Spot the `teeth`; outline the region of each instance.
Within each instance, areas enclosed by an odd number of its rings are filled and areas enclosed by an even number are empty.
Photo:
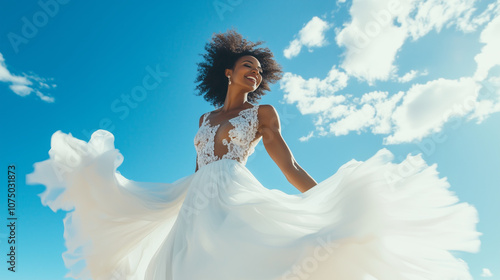
[[[253,77],[248,77],[246,78],[251,79],[255,81],[257,80]]]

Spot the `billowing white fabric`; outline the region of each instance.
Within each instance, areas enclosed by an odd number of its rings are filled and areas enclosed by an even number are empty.
[[[478,213],[472,205],[458,200],[445,178],[439,178],[435,165],[428,166],[420,155],[407,157],[401,164],[393,163],[393,153],[383,148],[365,162],[352,160],[344,164],[336,173],[304,193],[293,195],[264,187],[240,161],[227,158],[212,161],[200,167],[198,171],[171,183],[138,182],[126,178],[117,170],[124,158],[114,146],[114,137],[109,131],[97,130],[88,143],[60,131],[54,133],[51,140],[50,159],[36,163],[34,172],[27,176],[28,184],[45,184],[46,190],[40,195],[42,203],[54,210],[69,211],[64,221],[67,252],[62,254],[70,276],[79,279],[110,280],[321,280],[421,280],[472,279],[466,262],[455,256],[454,251],[477,252],[481,246],[476,228]]]

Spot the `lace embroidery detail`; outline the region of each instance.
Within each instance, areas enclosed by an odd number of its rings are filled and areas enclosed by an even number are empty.
[[[233,159],[238,161],[243,164],[246,164],[247,158],[254,152],[255,146],[259,143],[260,138],[254,141],[258,126],[258,105],[254,105],[253,107],[241,110],[237,116],[228,120],[233,127],[228,131],[229,141],[226,138],[222,139],[222,144],[227,147],[227,152],[220,159]],[[215,138],[220,125],[211,126],[207,118],[210,113],[209,111],[203,115],[203,121],[194,139],[194,143],[197,151],[198,161],[198,168],[215,161],[219,160],[219,157],[215,153]]]
[[[219,124],[213,127],[207,125],[207,121],[206,117],[208,116],[209,112],[203,115],[203,122],[198,131],[195,137],[195,146],[197,150],[198,162],[198,168],[213,161],[217,160],[217,158],[214,154],[214,139],[216,132],[221,124]]]

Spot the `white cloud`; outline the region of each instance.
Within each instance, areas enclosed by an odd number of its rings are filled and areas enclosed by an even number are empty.
[[[297,103],[298,110],[303,114],[316,114],[315,125],[319,135],[333,134],[338,135],[343,135],[347,134],[351,131],[355,131],[359,132],[365,129],[370,129],[375,134],[391,132],[391,116],[397,104],[403,96],[403,91],[389,97],[387,92],[381,92],[377,91],[366,93],[360,98],[356,98],[352,99],[350,95],[338,95],[337,92],[345,88],[347,85],[348,76],[333,66],[325,79],[312,78],[307,80],[298,75],[286,72],[280,84],[280,88],[285,91],[284,99],[288,104]],[[306,141],[313,137],[314,133],[309,133],[309,135],[301,137],[299,141]]]
[[[10,85],[9,88],[18,95],[21,96],[26,96],[30,94],[33,90],[33,89],[25,85],[21,84],[12,84],[14,85]]]
[[[405,30],[392,24],[395,15],[399,14],[401,9],[400,4],[394,5],[395,4],[388,5],[388,1],[358,1],[354,0],[351,7],[350,12],[352,19],[350,23],[345,24],[343,29],[337,29],[337,34],[336,39],[338,46],[346,48],[344,61],[340,65],[349,75],[354,76],[369,83],[379,79],[384,80],[388,79],[396,69],[393,65],[394,60],[397,52],[403,44],[407,35]]]
[[[364,95],[363,97],[367,96],[374,93],[377,93],[377,98],[370,100],[365,100],[362,98],[362,102],[370,104],[376,109],[376,114],[374,118],[374,122],[372,126],[372,132],[375,134],[387,134],[391,132],[392,128],[392,123],[391,118],[394,111],[404,94],[404,92],[399,92],[389,97],[388,96],[388,92],[373,92]]]
[[[325,79],[313,78],[305,79],[296,74],[286,73],[279,86],[285,91],[284,99],[288,104],[295,103],[302,114],[314,114],[314,122],[315,130],[299,139],[307,142],[311,137],[329,135],[345,135],[351,132],[369,131],[374,134],[385,134],[384,144],[395,144],[419,141],[430,135],[441,131],[445,125],[454,121],[463,119],[475,120],[478,124],[495,112],[500,112],[500,51],[500,36],[500,0],[480,13],[476,13],[473,0],[435,1],[416,2],[412,1],[401,2],[399,7],[395,7],[394,1],[365,1],[363,5],[355,0],[351,8],[352,21],[337,31],[337,43],[346,45],[346,56],[341,67],[345,72],[333,66]],[[339,92],[346,89],[349,76],[354,76],[367,80],[369,84],[375,80],[390,79],[394,82],[407,83],[420,76],[428,75],[428,70],[411,70],[402,76],[398,76],[394,60],[399,49],[408,38],[418,39],[432,30],[439,32],[442,28],[454,25],[463,32],[469,32],[485,24],[489,18],[494,18],[485,25],[480,35],[481,41],[485,45],[476,57],[477,71],[473,76],[454,79],[435,78],[424,83],[413,84],[409,89],[390,94],[385,90],[374,90],[356,98]],[[400,24],[393,24],[396,19]]]
[[[409,34],[415,40],[425,35],[434,29],[439,33],[444,26],[449,27],[453,25],[462,26],[466,26],[466,20],[471,17],[471,14],[475,9],[474,5],[476,1],[474,0],[453,0],[449,1],[433,0],[426,1],[418,1],[413,3],[413,7],[415,15],[413,17],[408,14],[404,15],[404,25],[408,30]],[[470,24],[467,29],[461,31],[473,31]]]
[[[344,107],[331,108],[333,112],[340,108],[342,115],[337,115],[337,121],[330,124],[327,131],[337,136],[340,135],[345,135],[352,131],[360,132],[368,129],[375,134],[386,134],[391,132],[392,125],[391,120],[392,113],[395,109],[397,104],[402,98],[404,93],[400,92],[389,97],[387,92],[375,91],[364,94],[361,98],[355,98],[342,106]],[[328,114],[332,116],[336,115]],[[321,130],[324,131],[323,127]]]
[[[46,83],[46,79],[39,77],[35,75],[30,75],[18,76],[11,73],[7,68],[3,55],[0,52],[0,82],[4,82],[9,84],[9,88],[16,94],[23,97],[30,95],[32,92],[36,92],[38,97],[40,97],[43,101],[48,102],[54,102],[54,98],[43,94],[39,89],[44,88],[48,88],[55,87],[55,85],[49,85]]]
[[[313,78],[306,80],[300,76],[290,73],[285,73],[280,83],[280,88],[286,92],[284,98],[287,103],[293,103],[297,102],[299,111],[303,114],[310,114],[322,112],[343,101],[345,97],[334,95],[334,93],[346,87],[348,78],[346,74],[340,71],[334,66],[329,72],[325,79],[321,80],[317,78]]]
[[[366,93],[359,98],[353,98],[349,95],[335,94],[341,87],[318,86],[323,83],[328,84],[326,80],[312,79],[306,80],[297,75],[287,73],[284,78],[281,87],[286,92],[285,99],[288,103],[297,103],[298,110],[303,114],[316,114],[314,124],[316,128],[317,135],[322,136],[332,134],[337,136],[355,132],[369,131],[374,134],[385,134],[384,144],[397,144],[418,141],[425,137],[442,130],[443,126],[453,118],[460,118],[466,116],[478,119],[485,110],[490,113],[493,108],[500,109],[498,103],[483,101],[478,101],[479,93],[483,86],[470,77],[461,78],[457,80],[439,79],[422,84],[415,84],[406,92],[402,91],[391,95],[386,91],[374,91]],[[308,136],[301,137],[301,141],[308,141],[314,134],[310,132]],[[324,88],[323,92],[318,88]]]
[[[485,44],[480,53],[474,57],[477,64],[477,68],[474,75],[475,79],[480,80],[484,80],[488,76],[488,72],[495,66],[500,65],[500,15],[498,15],[489,23],[481,33],[480,38],[480,42]]]
[[[483,268],[482,270],[481,277],[492,277],[493,275],[489,269],[487,268]]]
[[[390,0],[374,0],[364,1],[354,0],[350,10],[352,20],[341,29],[337,29],[336,42],[341,47],[345,47],[345,57],[341,64],[342,68],[350,75],[366,81],[371,85],[377,80],[387,80],[393,75],[397,69],[395,62],[398,51],[402,48],[405,41],[409,38],[416,40],[434,30],[438,32],[444,27],[455,25],[464,32],[474,31],[479,25],[485,23],[494,9],[487,9],[480,17],[471,19],[475,1],[471,0],[458,0],[448,1],[434,0],[422,1],[408,0],[404,1]]]
[[[284,50],[284,56],[289,59],[293,58],[299,54],[303,46],[310,48],[317,47],[321,47],[327,44],[327,41],[325,35],[326,31],[331,28],[331,25],[319,18],[315,16],[300,30],[298,34],[294,40],[290,42],[289,46]]]
[[[480,82],[482,87],[479,93],[479,97],[476,103],[476,107],[474,112],[470,115],[469,119],[473,119],[480,123],[489,117],[493,113],[500,112],[500,76],[498,77],[491,77],[485,80]]]
[[[400,83],[406,83],[414,79],[419,76],[424,76],[428,75],[428,72],[426,71],[421,72],[416,70],[410,70],[412,71],[408,72],[401,77],[395,76],[392,78],[398,81]]]
[[[462,78],[458,80],[449,80],[441,78],[436,80],[421,84],[414,85],[406,94],[401,105],[394,112],[392,116],[392,121],[395,126],[393,134],[384,139],[385,144],[396,144],[420,140],[424,137],[441,130],[444,124],[452,117],[461,117],[469,113],[475,109],[476,101],[480,87],[472,78]]]
[[[14,84],[31,85],[31,82],[25,77],[18,76],[12,75],[8,69],[7,69],[3,55],[0,52],[0,81],[3,82],[10,82]]]
[[[465,32],[471,32],[476,30],[480,26],[490,21],[492,16],[496,13],[498,14],[500,6],[499,4],[500,2],[499,0],[495,3],[490,3],[484,11],[482,11],[479,15],[475,16],[471,15],[477,10],[474,8],[470,9],[465,13],[463,17],[458,18],[456,23],[460,30],[462,30]]]
[[[500,75],[495,77],[492,73],[494,69],[500,67],[500,39],[498,35],[500,32],[500,0],[498,2],[495,10],[497,14],[495,18],[490,22],[486,26],[480,35],[480,42],[485,44],[479,53],[474,58],[477,64],[477,68],[473,77],[483,85],[483,87],[480,92],[480,98],[477,102],[475,112],[471,115],[469,119],[474,119],[479,123],[480,123],[493,113],[500,112]]]
[[[314,132],[311,131],[307,136],[303,136],[299,138],[299,141],[303,142],[308,141],[312,136],[313,138]]]
[[[51,103],[53,103],[54,102],[54,98],[52,97],[47,96],[42,93],[41,92],[37,90],[36,93],[38,97],[44,101]]]
[[[398,82],[403,83],[404,83],[408,82],[412,80],[417,76],[418,72],[414,70],[411,70],[411,71],[402,76],[397,78]]]
[[[359,131],[373,124],[374,117],[376,112],[374,108],[368,104],[364,104],[360,109],[356,109],[354,106],[350,107],[348,113],[345,117],[334,123],[330,124],[329,128],[330,132],[337,136],[341,135],[345,135],[352,131]]]

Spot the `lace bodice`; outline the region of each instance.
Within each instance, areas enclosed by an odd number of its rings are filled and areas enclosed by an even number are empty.
[[[252,154],[261,137],[255,139],[258,126],[258,105],[254,105],[253,107],[241,110],[236,117],[231,118],[226,122],[212,126],[208,118],[210,112],[204,113],[202,123],[194,139],[194,144],[197,152],[198,162],[198,168],[215,161],[222,159],[233,159],[238,161],[243,164],[246,164],[248,156]]]

